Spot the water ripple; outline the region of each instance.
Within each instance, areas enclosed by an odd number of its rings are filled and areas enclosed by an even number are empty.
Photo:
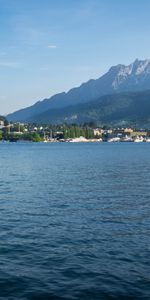
[[[150,203],[149,199],[150,191],[150,151],[148,143],[137,145],[131,143],[125,144],[61,144],[23,144],[1,144],[0,149],[0,271],[0,299],[17,300],[53,300],[70,299],[78,300],[82,299],[91,300],[150,299],[150,270],[149,266],[150,246]]]

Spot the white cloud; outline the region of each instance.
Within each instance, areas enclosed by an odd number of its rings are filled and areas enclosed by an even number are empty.
[[[55,45],[48,45],[49,50],[50,49],[54,49],[58,47]]]
[[[20,66],[21,65],[17,62],[9,61],[0,61],[0,67],[13,68],[19,68]]]

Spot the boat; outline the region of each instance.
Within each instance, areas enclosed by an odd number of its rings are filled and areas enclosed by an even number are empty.
[[[134,140],[134,142],[143,142],[144,140],[145,139],[141,136],[142,137],[137,136]]]
[[[108,139],[108,142],[120,142],[120,137],[116,137]]]

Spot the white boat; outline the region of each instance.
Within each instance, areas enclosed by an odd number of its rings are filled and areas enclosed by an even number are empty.
[[[85,137],[81,136],[77,138],[70,139],[69,142],[74,142],[72,143],[78,142],[76,143],[81,142],[88,142],[88,141]]]
[[[120,142],[120,137],[116,137],[108,139],[108,142]]]
[[[142,137],[137,136],[134,141],[135,142],[143,142],[144,140],[144,138]]]
[[[132,137],[126,135],[126,136],[121,139],[122,142],[133,142],[133,141]]]

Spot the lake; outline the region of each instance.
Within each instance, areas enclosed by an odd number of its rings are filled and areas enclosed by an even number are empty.
[[[0,299],[15,300],[45,300],[50,299],[54,300],[69,299],[101,300],[114,299],[150,299],[150,143],[144,143],[46,143],[0,143]]]

